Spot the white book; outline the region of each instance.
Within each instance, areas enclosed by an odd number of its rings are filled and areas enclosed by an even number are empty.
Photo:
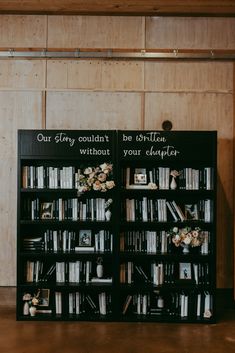
[[[161,263],[158,264],[159,272],[159,283],[160,285],[163,284],[164,280],[164,273],[163,264]]]
[[[62,314],[62,294],[61,292],[57,292],[55,293],[56,297],[56,314],[60,314],[58,315]]]
[[[185,295],[184,310],[184,317],[188,317],[188,295]]]
[[[99,233],[100,243],[100,247],[99,251],[102,251],[103,253],[104,249],[104,230],[101,230]]]
[[[147,295],[143,295],[142,302],[142,314],[145,315],[147,314]]]
[[[185,296],[184,294],[180,294],[180,315],[183,319],[185,312]]]
[[[59,221],[62,221],[63,219],[63,202],[62,198],[59,198],[58,202],[59,214]]]
[[[75,293],[69,293],[69,314],[73,314],[73,294]]]
[[[200,284],[199,283],[198,274],[198,264],[194,263],[193,265],[194,277],[196,285]]]
[[[100,293],[99,294],[99,306],[100,314],[102,315],[106,315],[106,296],[104,292]]]
[[[86,261],[86,270],[85,274],[86,274],[85,282],[88,283],[90,282],[91,266],[91,261]]]
[[[80,306],[81,296],[79,292],[76,292],[75,295],[75,299],[76,307],[75,311],[78,316],[80,313]]]
[[[169,167],[165,167],[167,168],[164,168],[164,184],[166,185],[164,185],[166,190],[169,190],[170,172],[170,168]]]
[[[75,266],[75,283],[79,283],[80,281],[80,277],[81,265],[81,261],[76,261]]]
[[[90,282],[93,283],[112,283],[112,278],[103,278],[93,277]]]
[[[151,234],[152,242],[151,253],[156,253],[157,251],[157,235],[156,231],[152,231]]]
[[[141,296],[139,293],[137,296],[137,314],[141,314]]]
[[[201,246],[201,254],[208,254],[209,252],[209,233],[208,231],[204,231],[203,234],[204,238],[203,242]]]
[[[58,246],[57,245],[58,241],[57,236],[57,231],[53,231],[53,249],[56,253],[58,250]]]
[[[130,167],[127,167],[126,170],[126,187],[127,189],[130,185]]]
[[[201,315],[201,294],[198,294],[197,297],[197,317],[200,317]]]
[[[29,170],[30,168],[30,183],[29,187],[32,188],[34,188],[34,172],[35,170],[33,166],[30,166]]]
[[[143,222],[147,222],[148,220],[148,212],[147,207],[148,209],[147,202],[147,197],[143,197],[142,206],[142,218]]]

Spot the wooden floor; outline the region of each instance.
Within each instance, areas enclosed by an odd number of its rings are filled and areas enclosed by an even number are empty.
[[[217,323],[212,325],[194,324],[122,323],[101,323],[79,322],[18,322],[15,318],[15,307],[7,295],[2,295],[0,290],[0,352],[5,353],[107,353],[188,353],[235,353],[235,309],[225,309],[220,311]]]

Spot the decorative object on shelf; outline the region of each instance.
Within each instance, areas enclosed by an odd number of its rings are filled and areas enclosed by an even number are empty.
[[[170,184],[170,189],[175,190],[177,187],[176,179],[180,174],[181,173],[176,170],[171,170],[170,174],[172,177]]]
[[[109,177],[112,175],[113,165],[109,163],[104,163],[96,167],[91,167],[83,168],[85,169],[79,171],[77,178],[76,184],[78,191],[78,196],[87,191],[92,191],[90,190],[105,192],[110,189],[112,189],[115,185],[114,181]]]
[[[163,308],[164,306],[164,300],[160,295],[157,300],[157,307],[159,308]]]
[[[190,252],[189,245],[187,244],[183,244],[182,242],[181,246],[183,247],[183,252],[184,254],[188,254]]]
[[[105,219],[108,221],[110,221],[111,217],[112,214],[110,209],[109,209],[111,205],[113,202],[113,201],[111,198],[109,199],[105,202]]]
[[[36,315],[37,308],[35,307],[37,306],[31,306],[29,309],[30,316],[32,316],[32,317]]]
[[[103,261],[102,257],[98,257],[96,262],[97,264],[96,269],[96,273],[98,278],[102,278],[103,276]]]
[[[183,253],[188,253],[190,247],[196,247],[201,246],[204,240],[204,236],[203,233],[199,227],[195,227],[193,230],[191,227],[177,228],[179,227],[174,227],[168,232],[168,236],[171,236],[172,242],[176,247],[180,247],[179,246],[183,247]]]
[[[36,295],[35,293],[33,297],[30,293],[25,293],[23,296],[23,301],[25,301],[23,308],[23,314],[26,315],[35,316],[36,314],[37,309],[37,305],[38,305],[40,300],[39,298],[40,294],[40,290],[39,289]]]
[[[28,314],[29,316],[29,302],[32,298],[31,294],[27,293],[26,292],[23,296],[23,298],[22,298],[24,302],[23,309],[23,315],[27,316]]]

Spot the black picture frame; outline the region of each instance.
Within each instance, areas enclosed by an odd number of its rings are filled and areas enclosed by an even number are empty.
[[[134,185],[147,185],[147,175],[146,168],[135,168],[134,171],[133,181]]]
[[[192,281],[192,272],[191,263],[179,263],[179,280],[186,281]]]
[[[40,212],[41,219],[52,219],[53,217],[53,202],[43,202],[41,205],[41,214]]]
[[[92,231],[90,230],[80,230],[79,233],[78,245],[81,247],[91,247],[92,245]]]
[[[40,289],[40,291],[39,298],[40,298],[38,306],[41,307],[49,307],[50,295],[50,289]]]

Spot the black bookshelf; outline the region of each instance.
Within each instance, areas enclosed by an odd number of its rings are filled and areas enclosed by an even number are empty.
[[[217,132],[163,131],[43,130],[18,130],[18,193],[17,248],[17,320],[139,321],[213,323],[216,319],[215,305],[216,277],[216,162]],[[36,306],[36,315],[29,313],[29,306]]]

